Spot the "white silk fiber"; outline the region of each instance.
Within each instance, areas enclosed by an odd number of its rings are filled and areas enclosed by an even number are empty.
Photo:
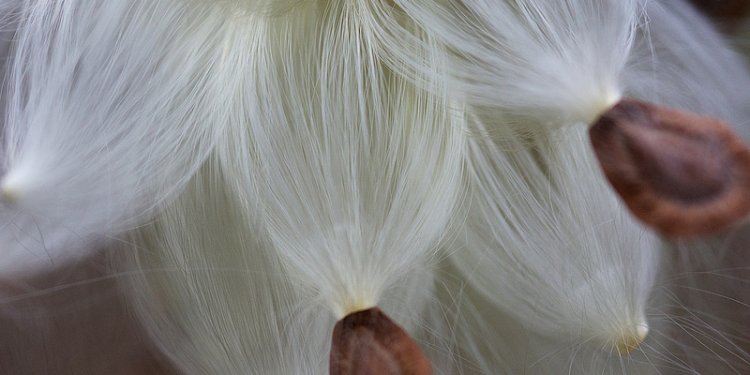
[[[665,276],[657,289],[657,298],[653,302],[651,319],[654,329],[653,339],[648,346],[650,361],[662,363],[662,374],[739,374],[750,372],[750,339],[746,327],[750,314],[749,276],[747,254],[750,228],[746,222],[716,237],[697,241],[683,241],[671,244]],[[709,23],[687,4],[667,1],[651,1],[646,9],[649,21],[638,37],[634,50],[633,65],[626,71],[625,80],[627,93],[660,103],[723,119],[749,142],[750,138],[750,75],[745,59],[735,53]]]
[[[320,374],[325,372],[333,318],[330,313],[322,314],[307,303],[310,297],[295,291],[265,231],[258,215],[244,211],[244,206],[228,186],[224,185],[220,170],[211,162],[175,203],[166,208],[154,223],[141,229],[133,239],[138,248],[134,251],[137,268],[129,286],[141,319],[157,344],[181,371],[187,374]],[[131,252],[121,252],[125,256]]]
[[[471,173],[478,188],[463,248],[454,249],[452,259],[468,285],[454,287],[445,308],[455,303],[455,332],[460,332],[457,357],[465,373],[581,373],[644,374],[745,373],[749,364],[747,334],[740,329],[748,314],[747,271],[740,252],[747,240],[746,225],[712,240],[682,243],[667,257],[652,234],[635,224],[607,188],[598,172],[582,128],[552,134],[546,143],[530,142],[528,137],[519,144],[502,129],[496,143],[480,140],[470,146]],[[629,61],[621,75],[624,94],[724,119],[748,139],[748,71],[736,54],[729,50],[712,28],[683,2],[650,1],[633,45]],[[649,327],[649,336],[631,353],[625,356],[601,342],[619,312],[637,310]],[[524,150],[524,143],[534,146],[534,151]],[[496,118],[487,127],[498,128]],[[659,261],[669,261],[662,271]]]
[[[5,127],[3,135],[3,173],[0,185],[7,225],[23,225],[27,221],[35,222],[34,230],[44,235],[85,239],[91,236],[104,236],[132,227],[146,219],[160,205],[180,190],[204,159],[221,130],[220,90],[211,86],[227,80],[212,68],[223,54],[220,25],[225,21],[219,15],[184,7],[180,1],[86,1],[32,0],[23,2],[9,66]]]
[[[136,269],[129,281],[136,308],[155,342],[187,374],[321,374],[327,371],[332,326],[341,316],[377,305],[419,340],[438,374],[602,374],[743,373],[748,367],[747,334],[740,330],[748,315],[747,273],[732,268],[737,258],[725,240],[677,244],[691,256],[666,253],[663,242],[629,215],[600,172],[584,126],[624,94],[726,119],[746,136],[750,80],[743,64],[687,5],[667,0],[394,0],[130,0],[23,0],[9,67],[1,185],[5,225],[0,241],[20,245],[1,262],[20,268],[65,255],[51,246],[105,236],[139,225],[131,237],[134,251],[121,253]],[[457,233],[455,245],[445,240]]]
[[[525,140],[504,143],[504,149],[489,141],[478,140],[470,144],[469,166],[473,189],[473,206],[467,224],[463,247],[453,253],[452,259],[470,283],[496,306],[506,311],[534,331],[552,337],[574,337],[591,342],[607,351],[616,351],[621,339],[638,336],[639,330],[647,329],[645,311],[652,285],[659,268],[659,241],[631,218],[607,185],[597,168],[583,128],[569,128],[546,139],[537,139],[531,150],[524,147]]]
[[[725,121],[750,143],[750,98],[750,76],[746,61],[728,46],[726,42],[703,17],[698,14],[687,4],[663,0],[647,2],[646,13],[648,21],[639,31],[632,53],[631,61],[623,75],[623,84],[626,95],[708,116],[716,117]]]
[[[133,239],[139,250],[138,266],[144,273],[137,276],[131,289],[138,299],[142,317],[165,352],[187,373],[318,374],[326,372],[333,321],[351,312],[376,305],[416,337],[422,337],[425,305],[430,301],[433,289],[431,262],[460,194],[464,135],[461,118],[455,117],[447,100],[434,94],[442,88],[421,89],[390,71],[381,60],[383,52],[371,27],[360,22],[368,9],[357,2],[307,2],[280,14],[237,13],[224,24],[224,56],[215,69],[222,72],[222,87],[231,93],[221,102],[229,126],[213,159],[180,198]]]
[[[538,125],[553,126],[572,121],[590,121],[618,100],[622,94],[620,84],[621,73],[627,62],[634,34],[642,12],[642,0],[568,0],[550,1],[518,0],[502,1],[484,0],[440,1],[396,1],[405,11],[452,51],[452,87],[467,97],[469,103],[491,110],[503,112],[506,119],[525,129]]]
[[[247,135],[258,166],[262,206],[272,241],[299,284],[315,291],[337,316],[375,305],[409,273],[427,266],[460,194],[460,177],[464,130],[445,99],[430,93],[441,89],[421,90],[389,70],[382,61],[378,39],[371,35],[377,30],[363,20],[372,19],[362,2],[337,1],[310,4],[266,22],[264,34],[269,46],[257,51],[257,65],[243,95],[248,109]],[[243,163],[253,155],[232,155],[228,163]],[[251,173],[249,169],[231,168],[240,173]],[[441,66],[438,60],[433,60],[433,67]],[[243,135],[230,137],[242,141]]]

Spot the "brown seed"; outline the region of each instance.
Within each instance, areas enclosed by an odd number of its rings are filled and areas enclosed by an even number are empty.
[[[335,325],[330,356],[330,375],[388,375],[392,374],[413,375],[432,375],[431,365],[418,346],[409,335],[382,312],[378,307],[353,313],[346,316]]]
[[[750,211],[750,152],[743,142],[729,127],[719,120],[632,100],[622,100],[598,119],[589,131],[590,140],[603,171],[614,188],[635,216],[667,236],[684,238],[713,234],[729,227],[745,217]]]

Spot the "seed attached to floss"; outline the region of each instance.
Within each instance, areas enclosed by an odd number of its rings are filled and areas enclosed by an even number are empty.
[[[648,325],[645,323],[640,323],[623,332],[622,336],[614,343],[614,348],[620,356],[626,356],[638,348],[645,340],[648,335],[649,331]]]
[[[352,313],[337,322],[334,329],[330,358],[330,375],[376,375],[380,374],[397,375],[432,375],[431,365],[419,347],[409,335],[378,308],[374,307],[369,309]]]
[[[750,151],[739,137],[722,121],[634,100],[623,100],[599,117],[588,132],[593,148],[606,177],[634,215],[666,236],[674,238],[686,238],[713,234],[728,228],[745,217],[750,211]]]

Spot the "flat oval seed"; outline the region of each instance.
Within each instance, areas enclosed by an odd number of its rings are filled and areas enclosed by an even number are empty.
[[[708,235],[724,230],[744,218],[750,211],[750,151],[736,134],[722,121],[634,100],[623,100],[599,118],[588,131],[593,148],[606,177],[634,215],[666,236],[680,238]]]
[[[377,307],[352,313],[340,320],[334,327],[332,345],[330,356],[330,375],[336,375],[432,375],[431,365],[418,346],[406,332],[389,318]]]

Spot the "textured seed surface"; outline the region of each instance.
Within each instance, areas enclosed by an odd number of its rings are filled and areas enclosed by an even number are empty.
[[[750,211],[750,152],[741,139],[726,125],[719,120],[662,107],[634,100],[623,100],[600,117],[590,129],[589,134],[595,153],[608,180],[636,217],[669,237],[691,237],[713,234],[729,227],[745,217]]]
[[[337,323],[334,328],[330,360],[330,375],[391,375],[428,375],[432,374],[431,365],[418,346],[410,336],[389,318],[378,307],[349,314]]]

